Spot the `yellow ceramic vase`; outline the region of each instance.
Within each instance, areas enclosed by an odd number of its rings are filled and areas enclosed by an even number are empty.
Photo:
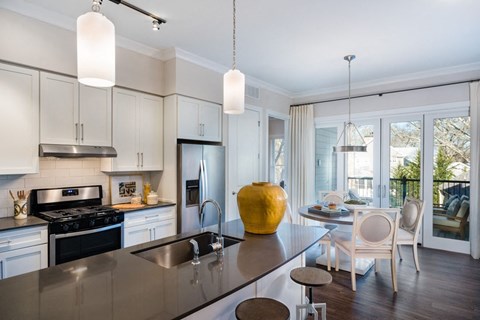
[[[275,233],[284,215],[287,205],[287,195],[281,187],[268,182],[253,182],[252,185],[248,185],[241,188],[237,196],[237,202],[240,215],[246,232],[257,234],[270,234]]]

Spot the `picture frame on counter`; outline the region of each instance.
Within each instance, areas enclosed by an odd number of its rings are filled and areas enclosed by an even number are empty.
[[[122,176],[110,176],[110,186],[111,204],[130,203],[133,196],[142,192],[143,184],[143,175],[124,175]]]

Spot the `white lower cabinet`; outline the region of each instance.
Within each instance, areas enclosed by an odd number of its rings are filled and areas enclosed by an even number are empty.
[[[47,244],[48,238],[47,226],[43,227],[29,227],[0,232],[0,279],[3,279],[29,272],[39,270],[48,266],[48,248]]]
[[[155,208],[137,211],[125,214],[124,231],[124,247],[127,247],[155,240],[174,235],[176,234],[176,207],[174,206]]]

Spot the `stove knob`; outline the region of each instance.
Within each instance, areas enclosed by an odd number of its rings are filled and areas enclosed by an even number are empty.
[[[73,229],[76,230],[80,229],[79,228],[79,224],[78,223],[74,223],[73,225]]]
[[[110,217],[107,217],[104,219],[104,223],[107,224],[110,222]]]
[[[115,223],[119,220],[118,219],[117,216],[113,216],[112,218],[112,222]]]
[[[95,220],[90,220],[89,223],[90,228],[91,227],[95,226]]]
[[[65,232],[69,230],[69,226],[66,224],[65,224],[60,227],[64,230],[62,231],[66,231]]]

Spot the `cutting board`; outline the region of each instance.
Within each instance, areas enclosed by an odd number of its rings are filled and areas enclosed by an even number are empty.
[[[136,204],[126,203],[124,204],[120,204],[112,205],[113,208],[118,209],[136,209],[141,208],[145,206],[145,204]]]

